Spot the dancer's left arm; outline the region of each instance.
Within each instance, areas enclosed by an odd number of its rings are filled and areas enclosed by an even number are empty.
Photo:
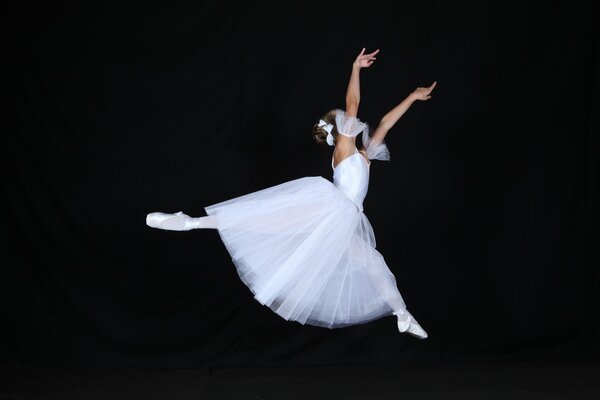
[[[431,98],[431,94],[437,83],[435,80],[429,87],[419,87],[416,89],[400,103],[390,111],[382,117],[378,126],[373,133],[371,140],[375,143],[382,143],[388,132],[409,108],[413,103],[413,102],[418,100],[425,101]]]
[[[369,54],[364,54],[366,49],[364,47],[361,52],[354,61],[352,67],[352,71],[346,94],[346,115],[350,117],[355,117],[357,116],[360,99],[360,69],[363,68],[369,67],[376,59],[375,55],[379,52],[379,49]]]

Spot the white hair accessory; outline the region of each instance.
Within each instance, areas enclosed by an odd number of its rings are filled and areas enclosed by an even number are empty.
[[[333,124],[328,123],[324,120],[320,119],[318,126],[323,128],[328,133],[326,139],[328,145],[333,146],[334,144],[334,138],[331,132],[333,128]]]

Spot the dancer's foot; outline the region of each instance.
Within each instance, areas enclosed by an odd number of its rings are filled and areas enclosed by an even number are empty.
[[[400,312],[394,312],[393,314],[397,316],[398,321],[397,322],[399,331],[403,333],[407,333],[418,338],[423,339],[427,338],[429,336],[426,332],[408,311],[404,310],[406,311]]]
[[[186,231],[192,229],[191,218],[187,215],[181,211],[173,214],[158,212],[148,213],[146,220],[146,224],[151,227],[156,228],[167,230],[178,231]]]

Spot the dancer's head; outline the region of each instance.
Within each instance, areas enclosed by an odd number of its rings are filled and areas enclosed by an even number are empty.
[[[327,137],[328,133],[324,126],[319,126],[319,123],[315,123],[313,126],[312,133],[313,139],[318,143],[327,145]],[[336,111],[335,109],[331,110],[321,117],[322,120],[329,124],[333,125],[331,132],[331,134],[334,138],[334,144],[338,136],[338,133],[335,121]]]

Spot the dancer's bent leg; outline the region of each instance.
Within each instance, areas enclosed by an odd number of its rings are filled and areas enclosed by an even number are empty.
[[[405,332],[422,339],[427,338],[428,335],[408,310],[404,301],[396,285],[384,269],[372,268],[368,270],[368,275],[371,282],[376,288],[386,303],[389,305],[397,319],[398,328],[400,332]]]

